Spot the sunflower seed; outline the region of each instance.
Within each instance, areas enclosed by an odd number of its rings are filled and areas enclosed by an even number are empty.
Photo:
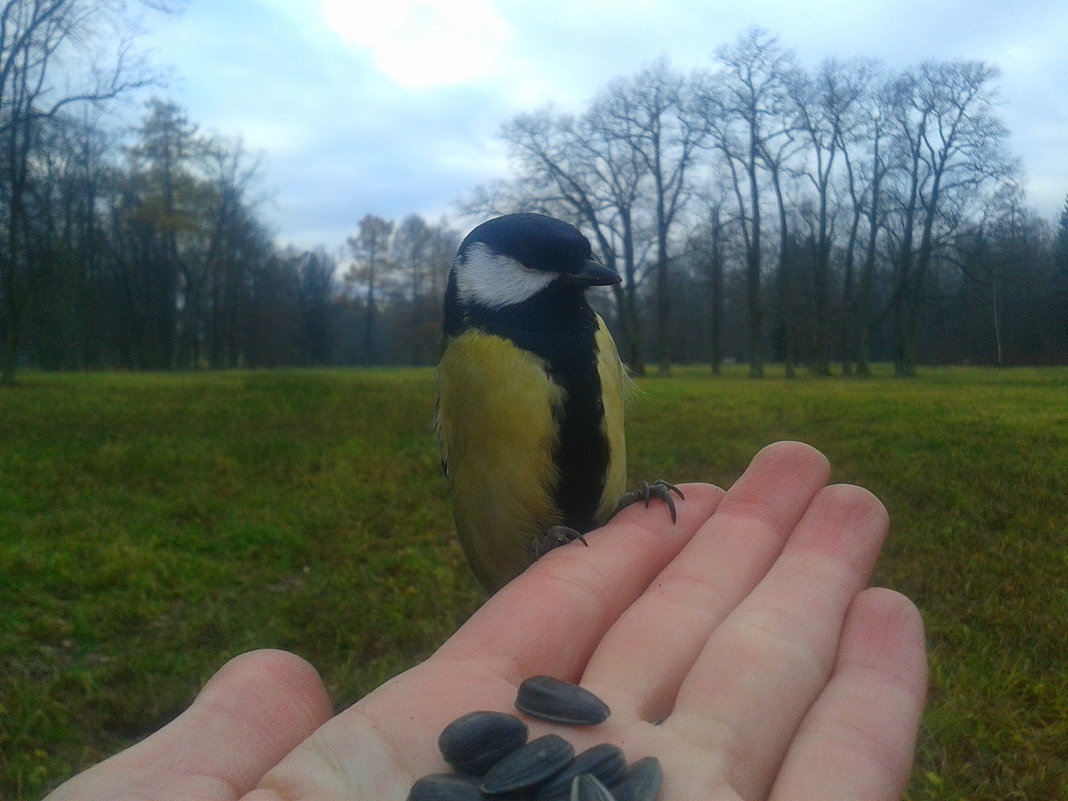
[[[552,722],[577,725],[595,725],[603,722],[611,715],[607,705],[593,694],[577,685],[547,676],[536,676],[526,680],[520,685],[515,704],[519,710],[531,716]]]
[[[574,748],[569,742],[554,734],[549,734],[535,739],[503,758],[486,773],[481,786],[482,791],[489,794],[500,794],[535,786],[549,778],[565,767],[574,758]]]
[[[410,790],[407,801],[484,801],[485,797],[479,787],[479,778],[454,774],[442,773],[429,775],[418,780]]]
[[[659,760],[654,757],[646,757],[635,762],[630,767],[622,781],[612,787],[617,801],[655,801],[659,795],[663,774]]]
[[[536,790],[538,801],[566,801],[570,794],[574,778],[582,774],[588,774],[596,777],[604,784],[609,786],[618,781],[623,777],[627,769],[626,759],[621,749],[613,744],[606,743],[594,746],[579,754],[559,773],[552,777]]]
[[[524,745],[527,741],[528,731],[526,724],[515,716],[499,712],[477,711],[462,716],[445,727],[438,738],[438,747],[447,763],[460,773],[482,776],[502,758]]]
[[[616,801],[615,797],[605,786],[601,781],[594,776],[589,774],[575,776],[572,784],[570,796],[570,801]]]

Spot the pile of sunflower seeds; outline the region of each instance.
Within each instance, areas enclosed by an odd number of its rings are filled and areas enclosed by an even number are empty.
[[[656,801],[660,790],[662,770],[656,757],[646,757],[628,766],[622,750],[613,744],[600,744],[576,755],[572,744],[554,733],[528,741],[528,728],[520,718],[506,713],[478,711],[465,714],[445,727],[437,741],[444,760],[457,772],[433,774],[418,780],[409,792],[408,801],[604,801]],[[546,676],[535,676],[521,683],[515,705],[519,711],[536,718],[560,724],[590,726],[606,721],[611,711],[598,697],[576,685]]]

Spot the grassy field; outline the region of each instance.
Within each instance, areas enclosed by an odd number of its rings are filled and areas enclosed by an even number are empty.
[[[204,680],[230,656],[255,647],[282,647],[304,655],[320,669],[338,708],[430,653],[482,600],[452,537],[448,501],[428,423],[433,411],[433,376],[430,370],[237,372],[217,374],[24,374],[22,384],[0,396],[0,798],[35,799],[65,777],[155,729],[188,703]],[[863,484],[885,500],[895,523],[876,580],[911,595],[925,612],[931,652],[932,689],[909,799],[1050,799],[1068,796],[1068,674],[1064,654],[1068,595],[1068,368],[1036,370],[930,369],[915,380],[745,379],[740,372],[714,380],[695,369],[668,379],[643,379],[628,428],[632,476],[731,483],[757,449],[775,439],[802,439],[822,449],[835,465],[835,480]]]

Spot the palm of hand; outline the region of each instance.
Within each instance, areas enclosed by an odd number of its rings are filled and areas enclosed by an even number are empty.
[[[529,675],[546,674],[582,683],[613,708],[608,722],[588,729],[531,722],[531,737],[555,730],[581,750],[603,741],[618,744],[631,761],[654,754],[664,766],[663,800],[728,799],[898,799],[907,781],[925,689],[924,632],[911,602],[888,590],[864,589],[887,530],[887,515],[874,496],[856,487],[827,486],[827,461],[809,447],[786,442],[763,450],[728,493],[706,485],[687,485],[677,525],[672,528],[663,509],[630,508],[589,538],[590,546],[557,548],[493,597],[432,658],[390,681],[331,720],[319,680],[307,668],[277,653],[245,656],[245,670],[272,659],[268,691],[237,700],[237,666],[223,669],[188,712],[148,741],[72,780],[51,799],[119,798],[116,788],[93,795],[120,771],[126,798],[182,798],[243,798],[247,801],[403,799],[417,777],[448,769],[436,750],[437,735],[450,720],[475,709],[512,711],[517,685]],[[164,780],[158,755],[177,741],[215,757],[175,759],[175,771],[196,772],[197,783]],[[202,724],[210,710],[227,712],[230,724],[205,733]],[[235,728],[263,746],[235,749]],[[178,736],[199,721],[199,735]]]

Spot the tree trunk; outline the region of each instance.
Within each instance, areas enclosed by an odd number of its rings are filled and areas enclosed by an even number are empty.
[[[843,278],[840,342],[841,368],[843,376],[851,376],[856,358],[856,329],[857,311],[854,293],[856,244],[860,218],[860,208],[855,208],[847,241]]]
[[[770,165],[779,219],[780,231],[779,284],[784,334],[784,369],[786,378],[794,378],[796,374],[796,341],[797,337],[794,308],[794,291],[790,263],[789,228],[778,165]]]
[[[719,208],[714,209],[712,228],[712,248],[711,271],[712,296],[711,301],[711,345],[710,350],[712,375],[717,376],[721,374],[722,354],[722,328],[724,309],[723,280],[722,232]]]
[[[671,372],[671,343],[670,306],[667,253],[661,245],[658,254],[657,277],[657,329],[659,346],[657,374],[661,376],[668,376]]]
[[[669,376],[671,371],[671,357],[670,294],[667,245],[668,227],[665,208],[664,189],[661,183],[659,144],[657,141],[656,160],[657,204],[657,318],[658,340],[658,376]]]
[[[6,264],[1,267],[3,288],[3,307],[0,311],[0,331],[3,335],[2,347],[0,347],[0,386],[13,386],[15,382],[15,374],[19,344],[19,314],[14,283],[14,265],[9,257],[5,258]]]
[[[755,141],[751,150],[748,167],[751,195],[751,222],[752,232],[746,254],[747,298],[750,321],[750,366],[749,377],[754,378],[764,377],[763,360],[763,313],[761,292],[760,211],[758,181],[756,173]]]
[[[6,155],[10,195],[8,205],[6,263],[3,268],[3,297],[4,303],[2,325],[0,329],[4,337],[3,346],[0,350],[0,385],[13,387],[21,341],[23,318],[21,313],[27,299],[21,297],[19,282],[20,265],[23,257],[22,240],[27,163],[29,158],[28,121],[17,120],[10,123]]]

